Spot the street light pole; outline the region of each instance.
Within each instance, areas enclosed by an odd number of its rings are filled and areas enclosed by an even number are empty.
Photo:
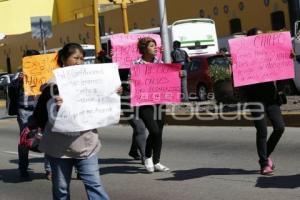
[[[128,17],[127,13],[128,3],[136,3],[148,1],[149,0],[109,0],[109,1],[114,3],[115,4],[121,5],[122,14],[123,20],[124,33],[126,34],[129,33]]]
[[[96,57],[98,53],[102,50],[101,45],[101,41],[99,27],[99,20],[98,15],[99,17],[98,6],[98,0],[93,0],[93,7],[94,23],[94,27],[95,43],[95,49]]]
[[[42,42],[43,54],[46,54],[46,42],[44,29],[42,17],[41,19],[40,17],[39,21],[40,25],[41,37]]]
[[[165,0],[158,0],[159,11],[160,19],[160,24],[161,36],[163,44],[164,50],[164,62],[167,63],[171,63],[170,48],[169,39],[168,30],[168,26],[166,10],[166,5]]]
[[[128,22],[127,7],[127,2],[126,0],[122,0],[121,6],[123,18],[123,22],[124,32],[126,35],[129,31]]]

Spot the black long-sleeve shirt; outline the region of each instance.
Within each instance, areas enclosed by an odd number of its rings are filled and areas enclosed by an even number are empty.
[[[271,104],[276,104],[277,102],[277,90],[275,87],[274,82],[264,82],[266,83],[261,83],[250,85],[240,87],[240,89],[248,102],[257,102]]]

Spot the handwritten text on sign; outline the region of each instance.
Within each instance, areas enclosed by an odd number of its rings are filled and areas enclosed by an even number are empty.
[[[131,68],[133,65],[133,61],[137,60],[141,56],[139,52],[137,47],[138,39],[141,38],[145,37],[149,37],[153,38],[156,42],[158,50],[157,52],[157,56],[160,60],[161,56],[160,50],[161,48],[161,39],[159,35],[155,34],[116,34],[111,36],[111,41],[113,53],[112,57],[113,61],[119,64],[119,68]]]
[[[134,65],[131,69],[131,106],[150,105],[158,104],[175,103],[180,103],[181,99],[180,100],[181,90],[180,73],[181,65],[175,64],[146,64],[142,65]]]
[[[36,55],[34,56],[24,57],[22,67],[23,65],[24,79],[24,86],[25,94],[28,96],[34,95],[33,96],[42,94],[40,89],[43,84],[47,83],[47,81],[53,77],[53,69],[57,68],[58,67],[57,62],[57,55],[58,54],[54,53],[52,54]]]
[[[285,79],[294,78],[294,65],[293,61],[290,57],[292,50],[291,37],[289,32],[282,32],[278,33],[262,34],[249,37],[246,37],[229,40],[230,50],[232,58],[233,66],[232,64],[234,83],[235,87],[252,84]]]
[[[118,68],[117,64],[94,64],[92,65],[80,65],[67,67],[55,70],[54,72],[59,91],[59,95],[63,98],[63,103],[59,110],[52,130],[56,132],[72,132],[88,130],[106,126],[117,123],[119,122],[120,114],[120,96],[116,93],[117,89],[121,84],[118,72]]]

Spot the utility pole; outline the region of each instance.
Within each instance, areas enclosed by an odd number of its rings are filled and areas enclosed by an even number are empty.
[[[294,35],[294,30],[295,32],[294,27],[295,29],[294,25],[296,21],[300,20],[300,0],[288,0],[288,6],[290,22],[290,26],[291,34]]]
[[[99,52],[102,51],[101,42],[99,26],[99,17],[98,4],[98,0],[92,0],[93,2],[93,6],[92,4],[93,10],[94,24],[91,24],[85,23],[85,26],[92,27],[94,28],[94,32],[95,48],[95,53],[96,57]]]
[[[160,24],[161,36],[163,44],[164,50],[164,62],[167,63],[171,63],[170,48],[168,30],[168,24],[167,20],[166,5],[165,0],[158,0],[159,13],[160,17]]]
[[[101,45],[101,41],[99,27],[99,19],[98,4],[98,0],[93,0],[93,6],[94,22],[94,27],[95,43],[95,49],[96,57],[98,53],[102,50]]]
[[[121,6],[123,18],[123,22],[124,32],[126,35],[129,31],[128,22],[127,7],[127,3],[126,0],[122,0]]]
[[[133,3],[138,3],[147,1],[149,0],[108,0],[111,2],[117,5],[120,5],[121,6],[123,21],[123,30],[125,34],[126,32],[126,35],[129,31],[128,19],[127,10],[128,5],[126,4]]]
[[[46,45],[45,34],[44,30],[43,21],[41,17],[39,20],[40,27],[41,37],[42,42],[43,54],[46,54]]]

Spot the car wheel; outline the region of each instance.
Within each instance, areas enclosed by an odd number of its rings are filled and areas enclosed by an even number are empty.
[[[205,101],[207,98],[207,88],[202,84],[200,84],[197,88],[197,96],[199,101]]]

